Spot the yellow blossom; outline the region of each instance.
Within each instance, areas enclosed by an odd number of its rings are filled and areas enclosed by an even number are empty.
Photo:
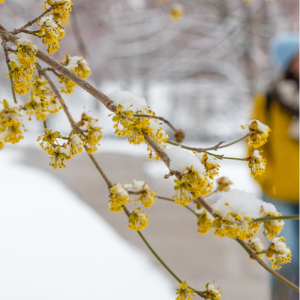
[[[264,173],[266,165],[266,159],[264,158],[260,155],[258,150],[252,149],[250,152],[250,156],[246,159],[249,161],[248,165],[251,170],[251,176],[255,177],[256,175],[260,175]]]
[[[70,153],[71,155],[75,155],[81,153],[83,149],[83,146],[84,144],[79,135],[74,133],[75,132],[71,132],[69,136],[69,141],[68,143],[70,147]]]
[[[136,208],[131,214],[128,219],[129,221],[128,228],[132,230],[139,231],[143,230],[144,228],[148,226],[148,216],[143,213],[140,208]]]
[[[48,46],[47,51],[48,54],[53,53],[57,51],[59,47],[59,42],[61,38],[65,35],[65,33],[64,29],[59,20],[55,20],[53,15],[46,15],[39,20],[37,21],[37,25],[41,28],[37,34],[39,36],[43,38],[43,43]]]
[[[52,133],[49,129],[45,128],[45,134],[38,137],[37,140],[37,141],[41,141],[39,144],[43,150],[48,151],[52,145],[56,142],[58,138],[61,138],[61,134],[57,131],[53,132]]]
[[[69,94],[73,92],[74,92],[74,88],[76,87],[76,84],[72,81],[66,77],[62,76],[59,76],[58,79],[61,84],[62,84],[61,87],[61,92],[64,93]]]
[[[187,182],[187,178],[185,177],[180,180],[176,179],[174,181],[175,184],[174,189],[175,191],[173,196],[172,199],[174,199],[175,203],[180,204],[178,205],[184,206],[187,204],[192,202],[192,197],[190,193],[191,192],[191,188]]]
[[[219,174],[219,169],[220,165],[217,163],[218,159],[206,153],[199,153],[201,154],[196,153],[196,155],[204,166],[210,179],[212,179],[217,175]]]
[[[65,60],[60,63],[72,72],[72,73],[76,74],[79,77],[83,79],[85,79],[91,74],[90,67],[85,59],[85,57],[81,57],[77,56],[72,57],[68,54],[66,54]]]
[[[30,102],[27,102],[24,106],[26,109],[26,114],[30,115],[29,116],[29,120],[31,120],[31,114],[36,114],[36,119],[42,121],[44,121],[46,118],[47,112],[44,107],[43,103],[40,99],[40,98],[31,93],[30,96]]]
[[[60,20],[58,21],[66,20],[68,17],[71,10],[72,1],[66,0],[46,0],[45,3],[45,7],[46,9],[50,8],[51,5],[52,7],[52,12],[55,20]]]
[[[203,208],[201,213],[199,214],[198,219],[198,233],[203,234],[207,234],[213,226],[213,221],[214,219],[212,215]]]
[[[229,191],[229,185],[230,185],[234,184],[226,177],[221,177],[217,179],[217,190],[220,191],[225,191],[225,192]]]
[[[244,128],[248,127],[250,136],[248,137],[246,142],[250,147],[255,148],[255,149],[260,147],[266,143],[269,135],[270,129],[267,125],[263,124],[257,120],[252,120],[254,121],[251,121],[250,125],[245,125],[241,127]]]
[[[248,244],[254,251],[259,252],[261,252],[265,250],[264,245],[263,247],[263,243],[261,239],[262,238],[257,237],[253,237],[255,238],[251,238],[248,242]],[[264,254],[265,253],[262,253],[258,254],[258,256],[262,258]]]
[[[173,4],[170,10],[169,14],[171,18],[173,21],[177,21],[182,18],[182,17],[184,13],[184,7],[180,4]]]
[[[58,112],[63,108],[60,102],[57,97],[49,94],[49,96],[48,94],[44,100],[48,105],[47,106],[45,109],[47,111],[51,114],[54,114]]]
[[[218,287],[216,287],[212,284],[207,283],[206,286],[206,291],[204,293],[206,297],[206,299],[213,300],[221,300],[221,295],[220,288]]]
[[[24,125],[22,124],[23,118],[20,112],[20,106],[16,104],[9,104],[5,98],[2,102],[3,106],[3,108],[0,112],[0,130],[2,143],[1,141],[1,147],[3,148],[3,144],[4,142],[8,142],[13,144],[17,143],[22,139],[24,138],[21,128],[22,126],[24,130]]]
[[[195,297],[193,290],[189,288],[187,283],[184,281],[185,282],[181,282],[181,283],[178,290],[177,289],[176,295],[179,295],[176,298],[176,300],[193,300],[193,297]]]
[[[129,196],[128,192],[124,189],[124,186],[118,183],[115,183],[111,189],[110,187],[110,200],[108,204],[108,209],[112,212],[118,212],[122,211],[124,207],[129,201]]]
[[[50,160],[49,166],[52,166],[54,169],[59,168],[66,168],[66,166],[64,163],[65,158],[66,160],[70,158],[70,151],[68,148],[58,145],[57,144],[56,148],[50,147],[49,151],[47,152],[51,155]]]
[[[268,259],[272,264],[272,268],[275,269],[279,269],[282,267],[278,264],[283,264],[287,263],[291,261],[291,253],[290,248],[286,246],[284,237],[274,237],[267,251],[266,255]]]

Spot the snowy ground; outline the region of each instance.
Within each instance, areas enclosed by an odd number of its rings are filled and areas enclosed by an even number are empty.
[[[157,299],[158,293],[161,299],[174,299],[175,292],[172,288],[169,280],[150,263],[147,257],[125,241],[97,214],[73,193],[65,188],[58,180],[43,171],[18,164],[15,150],[11,156],[8,150],[1,153],[0,160],[1,167],[0,178],[2,190],[2,196],[0,202],[0,238],[1,242],[0,259],[1,270],[0,275],[1,288],[0,293],[0,299],[11,300],[70,299],[74,300],[90,299],[133,299],[140,300],[143,293],[143,299]]]

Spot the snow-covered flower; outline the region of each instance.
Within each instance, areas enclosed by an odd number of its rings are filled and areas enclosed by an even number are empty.
[[[206,153],[195,153],[195,154],[199,159],[201,163],[205,166],[206,171],[210,178],[211,179],[212,179],[217,175],[219,174],[219,169],[220,165],[218,163],[218,159]]]
[[[211,192],[213,186],[211,181],[204,167],[197,157],[189,152],[184,150],[180,147],[175,147],[165,150],[165,152],[169,158],[170,162],[170,170],[181,173],[181,179],[174,181],[176,185],[174,186],[175,192],[173,198],[175,202],[183,206],[190,202],[192,198],[196,199],[199,195],[203,196]]]
[[[180,4],[176,4],[178,3],[174,4],[173,4],[170,10],[169,14],[171,18],[173,21],[177,21],[182,18],[182,17],[184,13],[184,6]]]
[[[157,119],[150,117],[155,116],[155,113],[151,111],[144,98],[137,97],[128,91],[114,91],[108,95],[116,108],[115,114],[112,120],[114,121],[115,134],[121,137],[128,136],[128,141],[133,144],[140,144],[145,142],[147,145],[150,153],[148,158],[152,158],[152,153],[153,151],[150,145],[145,141],[144,134],[146,134],[164,149],[166,149],[166,144],[168,136],[166,132],[161,128],[162,123]],[[149,117],[134,117],[134,114],[139,114],[148,115]],[[160,159],[157,155],[156,159]]]
[[[90,114],[84,112],[81,116],[81,120],[79,123],[79,128],[82,132],[82,138],[85,144],[87,153],[92,153],[98,150],[99,145],[100,146],[99,142],[103,136],[102,129],[103,128],[99,126],[98,119],[95,119],[89,115]]]
[[[218,191],[222,191],[226,192],[229,191],[229,186],[233,184],[227,177],[224,176],[217,179],[217,189]]]
[[[39,144],[43,150],[48,151],[52,145],[56,142],[58,138],[61,138],[61,134],[57,131],[51,132],[52,131],[46,128],[45,129],[45,134],[38,137],[37,140],[37,141],[41,141]]]
[[[272,242],[269,247],[267,251],[266,255],[268,259],[272,264],[272,268],[276,269],[280,269],[282,267],[278,264],[284,264],[291,261],[291,253],[290,248],[286,246],[284,237],[276,237],[272,239]]]
[[[52,9],[51,13],[53,13],[55,21],[56,20],[66,20],[68,17],[71,10],[72,1],[68,0],[47,0],[45,1],[46,7],[46,9],[50,8],[52,5]]]
[[[36,119],[42,121],[43,121],[46,119],[47,111],[46,111],[40,98],[31,93],[30,96],[30,101],[25,104],[24,106],[26,109],[26,114],[30,115],[29,116],[29,120],[31,120],[31,115],[35,113],[36,115]]]
[[[265,249],[261,238],[257,237],[253,237],[255,238],[251,238],[248,242],[248,244],[254,251],[259,252],[264,251]],[[263,253],[261,253],[257,255],[260,257],[263,257]]]
[[[71,155],[75,155],[81,153],[83,149],[83,146],[84,144],[79,135],[72,132],[71,132],[69,136],[69,140],[70,152]]]
[[[181,282],[181,283],[178,290],[177,289],[176,295],[179,295],[176,298],[176,300],[193,300],[193,297],[195,297],[193,290],[189,288],[187,283],[184,281],[185,282]]]
[[[258,148],[260,147],[267,142],[267,139],[269,135],[270,129],[267,125],[264,124],[257,120],[253,120],[249,122],[251,123],[250,124],[244,125],[242,126],[243,130],[245,128],[249,128],[249,131],[250,135],[247,139],[246,143],[251,147],[254,148]]]
[[[245,192],[234,189],[228,192],[219,193],[221,198],[212,206],[218,217],[215,219],[213,224],[216,230],[214,234],[221,237],[228,236],[232,238],[238,238],[245,240],[254,237],[258,230],[262,222],[253,222],[254,219],[263,218],[271,215],[272,214],[278,214],[274,205],[263,201],[252,195]]]
[[[212,284],[207,283],[206,286],[206,291],[204,292],[206,297],[206,299],[213,300],[221,300],[221,296],[220,287],[216,287]]]
[[[63,108],[60,102],[57,97],[54,96],[50,94],[47,94],[44,100],[47,105],[48,106],[44,109],[47,111],[51,114],[54,114],[58,112]]]
[[[8,103],[8,101],[4,99],[2,102],[3,106],[3,108],[0,112],[0,130],[2,138],[6,142],[12,143],[13,144],[18,143],[21,139],[25,138],[24,137],[22,133],[22,126],[24,130],[23,119],[23,118],[21,114],[20,106],[16,104],[12,103]],[[3,142],[1,144],[3,147]]]
[[[198,233],[203,234],[207,234],[213,226],[214,217],[207,211],[203,208],[199,211],[196,212],[199,214],[198,219]]]
[[[249,161],[248,165],[251,170],[251,174],[254,178],[256,175],[260,175],[264,173],[266,165],[266,159],[261,156],[258,150],[252,149],[250,152],[250,156],[246,159]]]
[[[140,208],[136,208],[131,214],[129,217],[128,222],[129,220],[128,228],[132,230],[139,231],[143,230],[144,228],[148,226],[148,216],[142,212]]]
[[[60,63],[66,67],[66,68],[79,77],[83,79],[87,78],[90,74],[91,73],[90,68],[90,67],[84,57],[76,56],[72,57],[68,54],[66,54],[65,60]]]
[[[65,36],[65,31],[62,25],[59,20],[54,18],[54,16],[50,14],[43,17],[37,21],[37,25],[41,28],[37,34],[39,36],[43,38],[43,43],[48,46],[47,51],[48,54],[56,52],[60,46],[59,47],[59,42],[61,38]]]
[[[110,187],[110,199],[108,203],[108,209],[113,212],[118,212],[122,211],[124,207],[129,201],[129,195],[128,193],[122,184],[116,183],[115,183],[111,189]]]
[[[138,193],[138,199],[137,197],[136,201],[141,201],[144,206],[148,208],[150,208],[152,204],[154,204],[156,200],[156,193],[152,190],[150,188],[144,181],[138,180],[133,180],[132,184],[125,184],[124,187],[127,191]]]

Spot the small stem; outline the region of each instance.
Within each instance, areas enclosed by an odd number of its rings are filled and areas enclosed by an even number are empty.
[[[202,149],[206,151],[207,150],[213,150],[215,151],[221,148],[224,148],[232,145],[239,142],[240,141],[248,137],[251,134],[248,134],[243,137],[235,141],[222,146],[218,146],[220,145],[220,143],[217,145],[212,147],[204,148]]]
[[[44,127],[45,130],[47,128],[46,119],[43,121]]]
[[[158,119],[162,121],[168,125],[169,125],[169,126],[175,133],[177,130],[175,128],[169,121],[162,117],[150,115],[140,114],[135,114],[132,116],[136,117],[140,117],[153,118]]]
[[[137,231],[137,232],[146,245],[152,253],[165,268],[180,284],[182,282],[173,272],[164,262],[158,255],[150,245],[145,238],[140,232],[141,231]],[[124,211],[128,217],[130,216],[130,212],[128,211],[126,207],[124,207]]]
[[[290,216],[286,216],[270,217],[260,218],[253,220],[253,223],[260,222],[270,221],[275,220],[299,220],[299,215],[292,215]]]
[[[171,202],[175,202],[174,203],[176,202],[172,199],[164,197],[158,196],[156,195],[157,198],[163,200]],[[192,209],[188,206],[186,204],[185,208],[187,209],[194,214],[194,215],[198,217],[198,214]]]
[[[256,252],[251,249],[245,242],[239,239],[236,239],[236,240],[244,249],[249,255],[253,258],[265,269],[283,283],[294,290],[295,291],[299,293],[299,287],[298,287],[275,271],[258,256]]]
[[[44,11],[40,16],[29,22],[23,26],[18,29],[14,29],[11,33],[15,35],[21,32],[25,32],[30,34],[31,34],[33,33],[28,31],[26,32],[26,30],[25,29],[31,26],[36,22],[39,20],[45,15],[53,9],[52,6],[51,7]]]
[[[6,40],[5,42],[4,38],[2,44],[6,59],[6,63],[8,68],[10,80],[12,93],[13,97],[15,103],[18,104],[16,97],[15,91],[14,88],[13,80],[12,75],[12,70],[9,64],[10,60],[9,60],[6,44]]]

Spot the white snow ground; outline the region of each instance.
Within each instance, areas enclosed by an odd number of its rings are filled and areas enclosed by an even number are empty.
[[[0,252],[0,299],[11,300],[54,300],[113,299],[148,300],[157,299],[174,300],[175,294],[170,281],[151,264],[147,257],[131,246],[115,233],[112,228],[74,194],[68,190],[56,179],[41,170],[26,167],[18,164],[16,155],[20,155],[21,150],[11,152],[8,147],[1,151],[0,160],[1,169],[0,174],[1,192],[0,207],[0,239],[1,243]]]

